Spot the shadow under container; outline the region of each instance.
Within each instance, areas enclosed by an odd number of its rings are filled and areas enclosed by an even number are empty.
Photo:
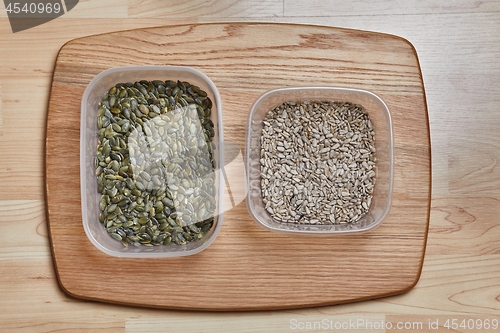
[[[330,87],[291,87],[274,89],[265,93],[256,100],[252,106],[248,116],[245,152],[248,190],[247,205],[250,214],[259,225],[271,231],[287,233],[325,235],[363,233],[380,225],[390,210],[393,181],[393,140],[391,114],[385,103],[377,95],[365,90]],[[376,180],[371,204],[367,213],[354,223],[314,225],[282,222],[274,219],[265,208],[261,191],[261,172],[260,157],[261,149],[260,140],[263,127],[263,121],[269,111],[281,104],[287,102],[300,102],[302,101],[314,101],[347,102],[362,105],[370,117],[375,132],[376,164]]]
[[[223,179],[219,172],[223,167],[224,155],[218,144],[213,153],[213,157],[216,163],[215,176],[216,196],[215,194],[216,208],[214,214],[214,224],[203,238],[183,244],[176,244],[149,246],[136,246],[130,245],[126,247],[119,241],[112,238],[99,220],[99,201],[100,195],[97,190],[95,158],[97,153],[97,115],[98,105],[104,95],[110,88],[119,83],[132,82],[144,80],[150,81],[157,80],[187,81],[205,91],[212,102],[212,110],[210,118],[214,124],[215,135],[212,140],[215,144],[223,138],[223,130],[221,100],[219,93],[215,85],[205,74],[191,67],[177,66],[131,66],[113,68],[103,71],[91,80],[84,92],[81,106],[80,161],[81,165],[80,176],[81,186],[82,220],[85,233],[92,244],[101,251],[111,256],[122,258],[152,258],[185,256],[195,254],[207,248],[216,238],[221,228],[223,217]]]

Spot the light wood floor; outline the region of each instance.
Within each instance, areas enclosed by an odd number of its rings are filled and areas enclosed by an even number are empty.
[[[324,325],[308,332],[334,331],[330,325],[352,321],[387,322],[404,324],[421,322],[423,326],[402,332],[427,332],[430,323],[439,322],[439,332],[449,332],[443,325],[450,319],[478,319],[484,326],[487,320],[500,320],[500,168],[498,164],[500,157],[500,2],[493,0],[420,1],[386,0],[377,1],[295,0],[162,1],[158,0],[81,0],[75,8],[63,16],[45,24],[22,32],[12,33],[3,4],[0,8],[0,307],[0,332],[279,332],[306,331],[307,325],[318,321]],[[417,50],[424,78],[431,129],[433,174],[431,218],[427,248],[421,279],[414,289],[403,295],[365,302],[301,310],[231,313],[200,313],[136,308],[82,301],[68,297],[59,289],[50,253],[45,214],[44,183],[45,126],[51,76],[56,55],[62,45],[72,39],[94,34],[135,28],[186,23],[228,21],[292,22],[361,29],[398,35],[410,41]],[[458,327],[456,332],[489,332]],[[359,326],[357,332],[384,332]]]

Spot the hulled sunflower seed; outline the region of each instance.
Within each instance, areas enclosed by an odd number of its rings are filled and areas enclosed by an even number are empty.
[[[312,101],[286,102],[269,111],[263,121],[262,135],[260,139],[261,147],[261,192],[268,213],[278,221],[305,224],[333,224],[356,223],[370,208],[376,176],[375,133],[369,115],[362,106],[346,102]]]

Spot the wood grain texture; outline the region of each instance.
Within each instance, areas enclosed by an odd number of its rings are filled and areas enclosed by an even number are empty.
[[[0,137],[3,136],[3,101],[2,86],[2,82],[0,79]]]
[[[403,15],[437,13],[462,13],[496,11],[500,11],[500,5],[496,0],[476,1],[464,1],[446,0],[442,1],[438,4],[434,1],[430,0],[426,0],[410,3],[404,0],[392,0],[377,2],[372,5],[367,5],[366,1],[358,0],[340,3],[334,0],[313,0],[308,2],[307,14],[304,15],[304,3],[291,0],[284,0],[284,16],[316,16],[326,17],[334,15],[352,16],[352,12],[367,15],[385,14],[396,15]]]
[[[496,149],[500,144],[499,120],[500,92],[500,37],[499,11],[489,2],[472,0],[444,1],[405,2],[395,8],[391,0],[357,2],[346,10],[330,10],[351,5],[339,0],[326,2],[330,7],[321,12],[308,0],[285,1],[285,10],[292,5],[300,10],[283,17],[252,13],[251,7],[246,18],[235,13],[205,17],[204,8],[195,8],[175,17],[164,18],[165,12],[148,11],[147,17],[128,18],[128,2],[115,0],[80,0],[79,4],[69,13],[44,25],[15,34],[11,31],[2,2],[0,2],[0,78],[2,89],[4,132],[11,131],[8,138],[0,136],[0,163],[9,162],[0,166],[1,185],[0,234],[9,234],[0,244],[0,332],[245,332],[291,332],[290,321],[381,319],[388,321],[426,321],[439,319],[441,323],[450,318],[497,318],[500,312],[499,257],[498,201],[500,194],[493,185],[500,177],[500,171],[494,167],[475,173],[477,165],[486,166],[499,160]],[[47,236],[36,231],[47,228],[44,212],[44,151],[15,145],[16,138],[30,138],[28,144],[44,145],[46,121],[47,104],[30,102],[33,93],[48,96],[57,53],[63,44],[75,38],[127,29],[201,22],[252,21],[315,24],[383,32],[405,37],[414,45],[418,53],[426,91],[432,146],[432,202],[428,241],[421,278],[412,290],[401,295],[354,303],[294,310],[216,313],[149,309],[87,301],[68,297],[58,286]],[[5,125],[7,117],[17,124],[27,123],[26,115],[35,119],[25,131]],[[19,168],[34,181],[19,187],[15,185],[24,179]],[[31,79],[37,82],[36,88],[18,94]],[[19,103],[10,103],[12,93],[16,94]],[[165,0],[156,0],[157,8],[164,6]],[[435,332],[450,332],[442,327]],[[29,113],[23,108],[29,103]],[[475,330],[456,330],[469,333]],[[357,332],[375,332],[361,329]]]
[[[400,293],[414,286],[419,278],[428,225],[430,198],[430,147],[426,106],[419,65],[412,45],[398,37],[367,32],[312,26],[274,24],[248,24],[239,23],[178,26],[135,30],[82,38],[66,43],[59,53],[55,67],[48,114],[46,170],[48,214],[53,254],[60,284],[69,294],[82,298],[146,306],[191,309],[230,310],[291,308],[339,303]],[[79,99],[86,85],[95,75],[117,65],[151,64],[156,65],[182,65],[196,67],[208,75],[218,87],[222,97],[225,140],[243,147],[247,113],[254,100],[265,91],[278,86],[317,85],[349,86],[373,91],[386,102],[393,115],[395,154],[394,197],[390,215],[376,231],[358,236],[312,238],[274,234],[260,228],[250,218],[244,202],[224,214],[224,224],[220,235],[211,247],[195,256],[171,259],[121,260],[107,256],[95,249],[85,237],[81,223],[79,184]],[[132,299],[113,282],[118,276],[122,279],[139,279],[135,292],[149,297]],[[153,293],[149,291],[152,284],[176,285],[174,293],[167,289]],[[290,285],[297,286],[291,295]],[[93,267],[82,271],[81,267]]]
[[[38,259],[42,258],[46,259],[51,257],[44,249],[48,246],[49,242],[47,227],[45,223],[45,203],[41,200],[2,200],[0,203],[0,212],[2,217],[2,221],[0,227],[1,232],[5,237],[5,246],[0,249],[0,261]],[[24,233],[25,244],[18,242],[16,235]]]
[[[283,0],[241,0],[213,1],[205,1],[201,0],[189,1],[168,0],[163,2],[161,6],[158,6],[158,2],[154,0],[128,0],[128,13],[129,17],[149,17],[161,15],[167,18],[193,17],[195,12],[202,17],[219,17],[223,16],[240,17],[262,17],[283,16]]]
[[[35,200],[43,197],[43,173],[36,171],[43,170],[44,145],[41,139],[45,133],[44,124],[46,120],[46,114],[32,111],[39,105],[47,105],[48,97],[44,90],[39,88],[43,85],[44,79],[28,80],[17,80],[16,84],[2,87],[1,93],[6,97],[2,98],[1,121],[0,135],[5,144],[0,146],[0,169],[8,171],[0,174],[0,182],[4,185],[0,187],[0,200]],[[23,86],[33,85],[34,89],[29,100],[23,100]],[[24,128],[24,135],[19,135],[19,128]]]

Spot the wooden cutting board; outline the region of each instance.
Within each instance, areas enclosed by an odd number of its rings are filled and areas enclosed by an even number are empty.
[[[410,290],[418,281],[423,261],[430,213],[431,169],[429,126],[422,77],[415,50],[409,42],[399,37],[377,33],[308,25],[245,23],[211,24],[170,26],[110,33],[71,40],[61,48],[55,64],[48,112],[46,138],[46,181],[47,211],[53,258],[59,282],[65,292],[79,298],[130,305],[197,310],[247,310],[307,307],[358,301],[396,294]],[[308,85],[324,85],[367,89],[379,95],[388,105],[393,117],[395,154],[393,203],[389,214],[380,227],[366,234],[322,237],[275,234],[261,228],[250,218],[244,201],[225,213],[221,233],[209,248],[193,256],[167,259],[120,259],[108,256],[96,249],[87,238],[82,225],[79,172],[79,124],[81,98],[86,86],[95,75],[108,68],[126,65],[184,65],[199,69],[212,79],[220,91],[223,106],[224,140],[243,147],[248,111],[254,100],[267,90],[278,87]]]

